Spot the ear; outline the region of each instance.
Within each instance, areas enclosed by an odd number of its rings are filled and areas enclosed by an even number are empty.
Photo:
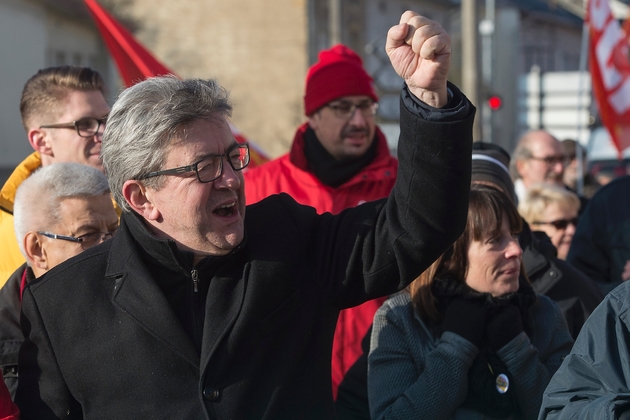
[[[515,166],[518,173],[522,178],[522,176],[527,161],[526,159],[519,159],[515,161]]]
[[[24,248],[26,255],[26,259],[31,266],[36,277],[38,277],[49,270],[47,257],[45,249],[41,241],[41,237],[35,232],[31,231],[26,234],[24,241]]]
[[[151,194],[150,190],[140,182],[136,180],[128,180],[123,184],[122,193],[129,206],[137,213],[147,220],[158,220],[161,218],[161,214],[150,198]]]
[[[38,151],[42,156],[47,156],[54,157],[51,141],[50,137],[46,133],[43,129],[34,128],[29,130],[27,134],[29,142],[34,150]]]

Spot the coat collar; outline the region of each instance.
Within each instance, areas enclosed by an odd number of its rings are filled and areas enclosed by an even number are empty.
[[[556,251],[548,236],[543,232],[536,232],[532,231],[527,223],[524,223],[523,230],[519,236],[519,240],[523,251],[523,263],[529,279],[535,292],[541,294],[547,294],[557,283],[561,281],[563,275],[560,269],[559,271],[553,262],[556,257],[555,254]]]
[[[159,286],[153,278],[146,265],[139,247],[158,254],[161,262],[172,271],[176,266],[190,274],[184,258],[177,258],[178,253],[173,241],[159,239],[152,236],[138,217],[132,214],[123,214],[119,231],[112,242],[106,277],[114,279],[116,285],[112,302],[137,322],[151,335],[181,356],[197,369],[205,367],[220,343],[230,330],[241,310],[246,288],[243,268],[245,256],[241,245],[227,256],[204,260],[197,265],[201,272],[212,276],[206,300],[201,358],[189,336],[185,332]],[[135,238],[138,234],[143,237],[140,242]],[[212,270],[210,275],[207,265]]]
[[[39,152],[33,152],[22,161],[15,169],[9,177],[0,191],[0,209],[10,214],[13,214],[14,201],[17,190],[21,183],[41,167],[41,157]],[[112,197],[112,202],[116,212],[119,217],[121,216],[121,210]]]
[[[114,278],[114,286],[113,303],[141,326],[151,335],[181,356],[199,370],[199,357],[192,342],[183,329],[161,290],[153,279],[141,258],[136,242],[130,232],[128,224],[128,215],[124,214],[117,235],[113,238],[106,273],[106,278]]]
[[[376,156],[372,162],[363,170],[359,172],[359,176],[355,176],[346,181],[342,186],[348,185],[355,182],[364,182],[362,176],[365,170],[376,170],[391,166],[390,162],[392,158],[390,153],[388,144],[385,136],[378,126],[375,126],[375,133],[377,144]],[[289,154],[289,159],[293,165],[300,169],[309,173],[313,173],[310,169],[304,153],[305,143],[304,136],[309,126],[307,121],[297,129]]]
[[[38,152],[34,152],[27,157],[16,167],[0,191],[0,208],[8,213],[12,214],[16,191],[20,184],[27,178],[37,169],[41,166],[41,159]]]

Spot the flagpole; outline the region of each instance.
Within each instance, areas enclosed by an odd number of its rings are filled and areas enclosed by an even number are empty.
[[[583,82],[587,64],[589,34],[588,25],[585,20],[583,22],[580,59],[579,65],[578,88],[578,99],[577,116],[578,120],[577,129],[576,149],[577,167],[577,179],[576,190],[579,195],[583,195],[584,187],[584,183],[583,168],[585,164],[583,157],[581,140],[582,128],[581,114],[582,108],[582,99],[585,92]],[[584,6],[586,7],[588,0],[584,0]],[[586,150],[589,150],[589,143]]]

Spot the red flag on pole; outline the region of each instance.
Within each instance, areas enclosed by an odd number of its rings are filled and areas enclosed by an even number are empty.
[[[162,75],[173,74],[175,73],[161,63],[144,47],[118,22],[94,0],[84,0],[103,38],[105,43],[117,66],[126,86],[128,87],[148,77]]]
[[[619,23],[612,15],[608,0],[589,0],[586,19],[589,26],[590,41],[589,46],[589,58],[594,96],[599,106],[600,116],[604,125],[608,131],[621,159],[623,150],[630,146],[630,63],[628,57],[628,43]]]
[[[130,86],[149,77],[171,74],[176,74],[159,61],[143,46],[112,16],[94,0],[84,0],[85,3],[97,26],[126,86]],[[255,167],[270,160],[259,147],[246,139],[231,123],[232,132],[239,143],[250,142],[250,166]]]

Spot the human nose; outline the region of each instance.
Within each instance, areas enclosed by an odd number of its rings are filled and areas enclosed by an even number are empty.
[[[351,125],[365,125],[366,123],[366,117],[364,113],[358,106],[354,105],[353,106],[352,111],[348,120],[349,121]]]
[[[93,137],[94,141],[97,143],[102,143],[103,131],[98,131],[100,132],[95,133]]]
[[[99,125],[95,134],[92,136],[95,142],[100,143],[102,143],[102,138],[104,133],[105,127],[105,123],[103,122],[99,122]]]
[[[511,238],[511,239],[506,248],[506,258],[511,258],[516,257],[521,258],[523,253],[522,248],[521,248],[517,238]]]
[[[234,168],[228,162],[223,160],[224,158],[227,159],[227,156],[222,156],[221,165],[221,173],[218,178],[214,182],[214,186],[219,189],[224,188],[233,190],[237,190],[240,186],[242,181],[240,176]]]

